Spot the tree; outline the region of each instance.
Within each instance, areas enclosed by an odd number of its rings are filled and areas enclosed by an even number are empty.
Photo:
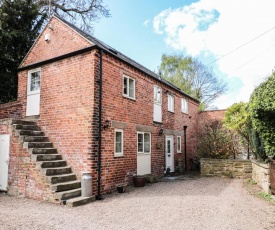
[[[226,83],[222,80],[217,78],[212,71],[212,69],[204,65],[200,61],[189,56],[185,57],[185,56],[176,54],[170,55],[163,54],[161,64],[159,68],[159,72],[164,79],[170,82],[178,87],[183,91],[193,97],[201,101],[201,109],[206,108],[217,98],[221,95],[226,92],[227,88]]]
[[[38,0],[34,1],[30,0],[0,0],[0,50],[1,54],[0,59],[0,104],[10,101],[16,100],[17,92],[17,68],[28,51],[41,30],[42,27],[48,19],[49,4],[49,0]],[[51,11],[73,22],[87,31],[91,31],[94,21],[100,17],[100,15],[109,16],[109,10],[102,5],[102,0],[77,0],[79,1],[71,0],[51,0]]]
[[[275,156],[275,142],[274,144],[275,136],[275,92],[274,87],[275,89],[275,72],[273,72],[271,76],[264,82],[257,87],[253,92],[250,98],[249,105],[252,123],[253,127],[259,134],[262,140],[265,150],[267,156]]]
[[[237,154],[239,150],[235,140],[236,140],[234,134],[229,132],[223,125],[221,121],[217,120],[211,120],[207,119],[207,120],[200,121],[198,132],[198,154],[199,158],[204,158],[225,159],[229,158],[233,155],[234,159]]]
[[[25,1],[21,0],[8,1],[4,0],[6,1],[1,1],[0,14],[0,50],[1,54],[0,59],[0,89],[0,103],[11,101],[16,99],[17,91],[17,69],[24,56],[27,52],[31,46],[34,40],[38,35],[40,29],[44,20],[45,20],[45,16],[41,15],[38,19],[39,10],[36,5],[30,0]]]
[[[250,116],[248,110],[248,103],[240,102],[236,103],[231,106],[226,110],[225,115],[223,122],[224,124],[228,129],[236,131],[242,138],[244,141],[247,147],[247,158],[249,159],[250,148],[251,144],[250,137],[250,131],[252,128],[252,124],[250,118]]]

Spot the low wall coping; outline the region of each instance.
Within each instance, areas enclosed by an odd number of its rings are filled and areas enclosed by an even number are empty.
[[[251,160],[246,160],[232,159],[214,159],[206,158],[202,158],[201,157],[200,162],[214,161],[221,162],[221,161],[228,162],[242,162],[246,163],[247,162],[251,162]]]
[[[263,168],[268,169],[269,169],[269,164],[262,162],[260,162],[256,160],[251,160],[251,162]]]

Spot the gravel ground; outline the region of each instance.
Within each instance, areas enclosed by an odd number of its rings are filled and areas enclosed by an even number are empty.
[[[0,193],[0,229],[100,229],[144,229],[177,229],[190,230],[194,229],[199,230],[203,229],[212,230],[232,230],[275,230],[275,206],[266,201],[251,195],[243,186],[243,181],[235,179],[203,178],[192,179],[169,182],[161,182],[154,184],[148,184],[143,188],[137,188],[127,187],[128,191],[122,194],[116,193],[107,197],[102,201],[97,201],[87,205],[74,208],[70,208],[66,206],[60,206],[28,199],[17,199]]]

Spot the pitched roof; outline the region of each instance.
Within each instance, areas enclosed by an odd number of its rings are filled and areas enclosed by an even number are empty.
[[[132,59],[123,54],[105,43],[87,33],[80,29],[64,19],[57,15],[52,16],[55,17],[60,20],[78,33],[89,41],[96,45],[96,46],[112,55],[136,68],[141,71],[145,73],[151,77],[164,84],[167,85],[175,90],[188,97],[195,101],[195,102],[200,103],[200,101],[182,91],[182,90],[159,76],[159,75],[143,66]]]

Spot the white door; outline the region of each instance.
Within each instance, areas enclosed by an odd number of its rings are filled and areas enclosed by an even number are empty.
[[[138,132],[138,138],[137,161],[137,175],[142,175],[151,174],[151,135],[150,133],[142,132]]]
[[[39,115],[40,109],[40,78],[41,73],[40,68],[39,69],[35,69],[28,72],[28,77],[27,96],[27,101],[26,116],[28,116]]]
[[[165,139],[165,151],[166,171],[168,167],[169,169],[170,167],[170,172],[174,172],[174,143],[173,136],[166,136]]]
[[[8,173],[9,155],[9,150],[10,136],[8,135],[0,135],[0,190],[5,191],[7,190],[8,180]]]

